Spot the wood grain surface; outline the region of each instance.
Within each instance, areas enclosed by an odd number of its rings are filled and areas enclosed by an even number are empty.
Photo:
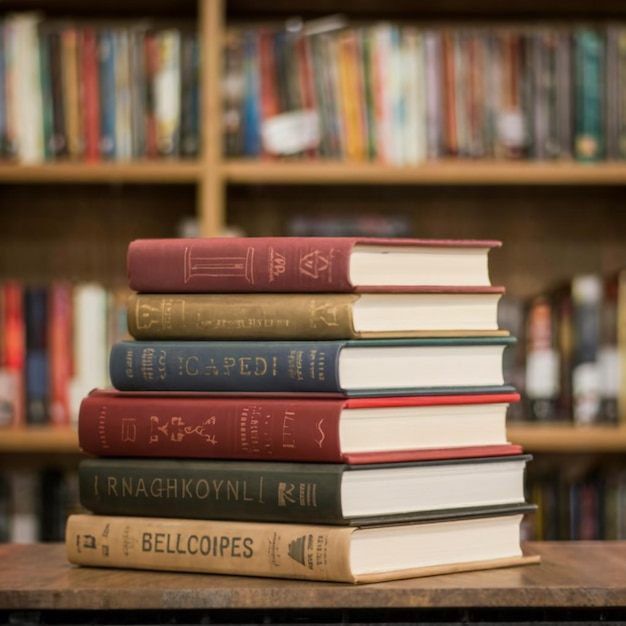
[[[626,607],[626,541],[620,542],[539,542],[524,544],[525,554],[540,554],[542,563],[495,570],[454,574],[360,586],[344,584],[254,578],[242,576],[222,576],[164,573],[75,567],[67,562],[63,544],[7,544],[0,546],[0,609],[58,609],[106,610],[115,609],[137,610],[146,609],[317,609],[341,607],[345,609],[380,608],[529,607],[562,607],[597,608]]]

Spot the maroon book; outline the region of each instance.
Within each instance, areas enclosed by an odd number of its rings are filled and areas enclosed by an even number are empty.
[[[128,282],[131,289],[140,292],[165,293],[202,292],[338,292],[412,290],[427,287],[485,287],[491,285],[488,264],[488,251],[501,245],[498,241],[475,240],[398,239],[344,237],[226,237],[222,238],[192,238],[138,239],[130,242],[127,257]]]
[[[508,455],[521,453],[521,448],[507,442],[505,418],[508,405],[520,399],[516,392],[465,395],[347,398],[336,395],[288,394],[242,394],[187,392],[123,392],[111,389],[95,389],[81,403],[78,420],[79,445],[85,453],[96,456],[237,459],[288,461],[333,462],[356,464]]]

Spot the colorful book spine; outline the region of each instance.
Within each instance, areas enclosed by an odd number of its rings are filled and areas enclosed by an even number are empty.
[[[308,392],[345,393],[353,396],[437,394],[463,391],[477,393],[503,384],[501,371],[496,370],[498,356],[505,347],[516,340],[512,336],[475,338],[423,338],[412,340],[391,339],[316,341],[121,341],[115,343],[110,350],[110,374],[113,387],[123,391],[201,391]],[[451,366],[462,377],[453,382],[445,372],[434,372],[428,366],[427,351],[418,372],[416,355],[401,380],[396,378],[388,383],[379,383],[379,377],[367,376],[365,381],[354,378],[346,385],[340,369],[341,352],[348,346],[355,351],[383,348],[378,358],[383,356],[385,347],[389,347],[400,358],[405,348],[418,345],[437,350],[440,357],[450,358]],[[488,372],[471,370],[476,344],[481,351],[494,358]]]
[[[104,28],[99,31],[98,42],[100,111],[100,152],[103,159],[108,160],[114,160],[117,154],[116,143],[116,104],[115,100],[116,88],[115,49],[115,37],[113,29]]]
[[[96,514],[215,520],[230,520],[347,525],[351,524],[368,525],[433,518],[456,512],[501,505],[525,504],[521,479],[516,486],[496,484],[491,471],[521,478],[528,455],[418,462],[411,466],[415,472],[409,480],[406,475],[406,464],[351,465],[327,463],[302,463],[253,461],[131,458],[90,458],[82,460],[79,467],[79,493],[82,507]],[[412,492],[400,502],[390,498],[381,509],[377,502],[358,502],[356,494],[346,495],[344,483],[358,481],[365,480],[399,482]],[[426,499],[435,480],[442,489],[454,484],[463,484],[463,504],[458,504],[458,494],[440,494],[435,498],[436,510]],[[372,486],[379,498],[381,488]],[[480,471],[485,466],[491,466],[488,471]]]
[[[357,246],[364,246],[363,250],[374,250],[381,246],[389,246],[390,250],[441,252],[462,250],[461,258],[457,258],[458,281],[469,261],[482,262],[485,254],[492,248],[501,246],[500,242],[471,240],[461,241],[443,240],[340,237],[255,237],[225,238],[136,239],[129,243],[127,258],[128,285],[133,291],[160,293],[194,292],[347,292],[356,291],[361,287],[352,281],[350,267],[352,254]],[[433,267],[431,259],[424,262],[424,285],[429,275],[425,268]],[[448,275],[454,271],[448,266]],[[477,252],[473,258],[470,252]],[[483,276],[479,280],[489,280]]]
[[[101,390],[93,390],[82,399],[78,420],[79,445],[84,452],[96,456],[125,456],[187,458],[222,458],[285,461],[367,463],[432,459],[445,457],[481,456],[520,453],[519,447],[507,444],[504,428],[497,413],[493,413],[494,429],[500,436],[484,435],[483,414],[486,405],[514,403],[520,399],[517,393],[478,395],[429,396],[356,399],[321,397],[276,397],[266,394],[249,397],[205,394],[131,393]],[[410,442],[407,427],[403,428],[404,437],[388,437],[384,452],[375,445],[363,443],[359,450],[342,450],[342,412],[363,412],[369,409],[387,411],[387,426],[398,424],[393,419],[394,411],[415,411],[415,419],[411,425]],[[455,439],[455,433],[447,433],[444,439],[439,438],[428,427],[432,415],[440,415],[458,404],[481,405],[481,428],[476,428],[473,436],[462,435]],[[464,426],[474,423],[469,415],[460,416]],[[418,444],[414,434],[423,430]]]
[[[605,69],[605,60],[603,36],[599,32],[589,29],[579,29],[574,33],[575,61],[575,155],[579,161],[596,161],[604,157],[605,151],[604,131],[605,115],[604,91],[605,87],[604,75]]]

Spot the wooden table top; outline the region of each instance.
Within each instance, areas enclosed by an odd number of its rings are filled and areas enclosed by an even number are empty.
[[[343,607],[347,609],[374,607],[402,608],[481,607],[626,607],[626,541],[618,542],[537,542],[524,544],[525,554],[541,554],[541,563],[497,570],[452,574],[358,586],[346,584],[239,577],[88,568],[74,566],[66,562],[63,544],[0,544],[0,609],[72,609],[93,610],[124,609],[233,609],[293,608],[312,609]]]

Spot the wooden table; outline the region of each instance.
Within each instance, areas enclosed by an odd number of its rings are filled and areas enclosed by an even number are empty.
[[[438,576],[360,586],[333,583],[87,568],[72,566],[65,559],[63,546],[58,544],[0,544],[0,623],[78,624],[217,623],[415,623],[543,623],[626,623],[626,546],[625,542],[563,542],[527,543],[524,548],[528,554],[541,554],[542,563],[505,569]]]

